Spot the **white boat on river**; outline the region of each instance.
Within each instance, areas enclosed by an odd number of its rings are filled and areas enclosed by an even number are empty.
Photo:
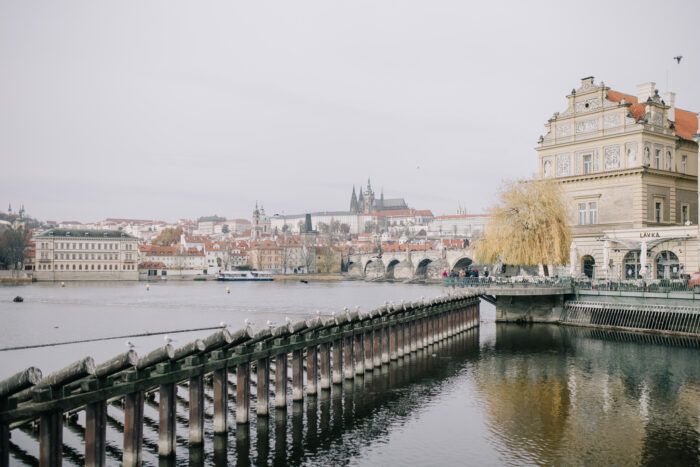
[[[273,277],[271,273],[266,271],[223,271],[218,274],[217,280],[222,281],[273,281]]]

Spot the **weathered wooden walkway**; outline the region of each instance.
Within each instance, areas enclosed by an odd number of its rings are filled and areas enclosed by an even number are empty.
[[[213,385],[213,432],[217,434],[228,432],[229,373],[235,373],[235,421],[240,424],[249,423],[251,408],[251,370],[256,373],[256,415],[263,418],[269,414],[271,363],[274,363],[274,408],[287,408],[288,366],[291,361],[291,397],[296,402],[339,384],[479,325],[479,297],[472,295],[436,299],[432,301],[383,306],[367,313],[346,310],[331,317],[320,317],[253,332],[248,327],[232,333],[224,328],[204,339],[195,341],[177,349],[168,344],[141,357],[131,350],[97,366],[90,356],[44,378],[37,368],[30,368],[0,383],[0,467],[9,465],[10,431],[39,420],[39,465],[53,466],[62,464],[64,416],[85,410],[85,464],[91,466],[106,465],[107,404],[122,400],[124,415],[122,459],[124,465],[140,465],[142,454],[145,394],[154,390],[159,392],[158,454],[162,457],[174,457],[176,445],[176,386],[187,381],[189,390],[189,444],[196,447],[204,442],[204,422],[205,378],[211,378]]]

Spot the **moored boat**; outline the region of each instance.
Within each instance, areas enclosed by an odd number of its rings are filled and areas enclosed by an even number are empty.
[[[273,277],[270,272],[262,271],[223,271],[218,274],[217,280],[222,281],[273,281]]]

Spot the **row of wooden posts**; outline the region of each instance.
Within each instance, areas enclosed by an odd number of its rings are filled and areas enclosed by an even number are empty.
[[[269,415],[271,360],[275,366],[274,408],[287,409],[288,357],[291,353],[291,397],[294,402],[349,379],[479,325],[479,300],[477,296],[467,295],[396,305],[389,304],[366,313],[347,310],[334,315],[265,328],[254,334],[248,327],[232,333],[224,328],[204,339],[196,340],[176,350],[169,344],[140,358],[131,350],[96,367],[90,356],[44,378],[36,368],[30,368],[0,383],[0,467],[9,466],[9,438],[11,430],[39,418],[39,465],[53,466],[61,464],[63,420],[66,413],[85,409],[85,464],[91,466],[106,466],[106,446],[107,404],[122,398],[124,409],[123,466],[141,465],[145,392],[157,389],[159,393],[159,428],[158,452],[161,457],[174,456],[176,447],[176,384],[188,380],[189,394],[189,443],[194,446],[204,442],[204,415],[205,375],[211,377],[213,385],[213,434],[227,433],[228,429],[228,380],[230,372],[236,371],[235,423],[246,424],[250,419],[251,364],[257,373],[256,413],[258,417]]]

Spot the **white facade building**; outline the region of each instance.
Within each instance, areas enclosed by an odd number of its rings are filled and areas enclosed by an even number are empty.
[[[61,281],[82,280],[138,280],[138,239],[119,231],[109,230],[80,230],[52,229],[36,236],[34,240],[36,245],[36,262],[35,277],[39,280]]]

